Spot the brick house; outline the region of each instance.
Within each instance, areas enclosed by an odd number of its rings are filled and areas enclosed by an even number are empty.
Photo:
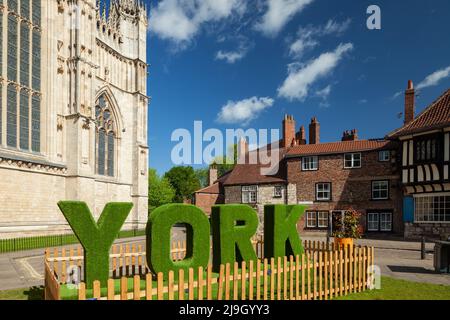
[[[297,195],[296,193],[297,203],[302,203],[310,205],[299,227],[304,230],[315,231],[322,231],[328,229],[331,214],[338,215],[350,208],[356,209],[362,214],[360,224],[365,233],[372,232],[392,232],[399,233],[403,231],[401,211],[401,194],[398,189],[400,175],[396,173],[396,144],[385,140],[357,140],[356,134],[352,140],[330,143],[302,145],[292,146],[286,154],[286,166],[288,181],[296,185]]]
[[[197,190],[194,194],[193,200],[196,206],[202,209],[208,216],[211,214],[211,209],[213,205],[226,203],[224,201],[224,197],[223,182],[227,177],[229,173],[224,175],[218,179],[218,171],[216,167],[212,165],[209,169],[208,175],[208,179],[209,183],[207,187]]]
[[[415,118],[415,91],[412,81],[409,81],[405,96],[405,113],[404,126],[389,134],[388,138],[400,144],[400,162],[403,192],[403,218],[406,238],[418,238],[422,236],[446,238],[450,236],[450,176],[449,172],[450,160],[450,88]]]
[[[396,172],[396,143],[385,140],[358,140],[356,130],[345,132],[342,141],[331,143],[320,143],[320,125],[316,118],[312,119],[309,129],[310,137],[310,144],[306,144],[305,130],[303,126],[296,133],[294,117],[287,115],[282,122],[283,135],[279,148],[272,151],[280,154],[279,171],[273,175],[262,175],[260,164],[239,164],[231,171],[216,181],[210,181],[210,186],[195,193],[196,204],[206,212],[210,212],[208,206],[220,203],[246,203],[258,211],[262,227],[263,209],[265,204],[294,204],[303,203],[309,206],[308,212],[298,226],[300,231],[327,231],[330,213],[344,210],[352,207],[362,212],[361,225],[366,232],[402,232],[401,205],[401,194],[396,190],[400,177]],[[222,202],[216,202],[220,198]]]

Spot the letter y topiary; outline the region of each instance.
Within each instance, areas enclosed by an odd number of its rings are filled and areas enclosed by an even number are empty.
[[[87,288],[92,288],[94,280],[99,280],[101,285],[105,286],[109,276],[109,251],[121,228],[133,206],[133,203],[110,203],[106,204],[100,217],[96,223],[86,203],[74,201],[60,201],[58,204],[59,207],[84,249],[84,280]]]

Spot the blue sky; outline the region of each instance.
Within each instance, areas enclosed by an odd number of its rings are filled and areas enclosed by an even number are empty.
[[[420,111],[450,87],[450,49],[448,15],[450,4],[448,0],[419,1],[309,0],[261,0],[253,1],[231,0],[145,0],[150,2],[150,22],[148,36],[148,54],[149,70],[148,91],[152,99],[149,109],[149,126],[150,166],[163,173],[172,167],[171,152],[176,143],[171,141],[171,133],[180,127],[193,131],[194,120],[202,120],[204,128],[250,128],[279,129],[285,113],[294,115],[298,127],[303,123],[306,127],[313,116],[317,116],[321,126],[321,142],[339,141],[343,130],[357,128],[361,138],[377,138],[402,125],[403,119],[398,116],[404,107],[403,94],[409,78],[420,88],[416,111]],[[368,5],[377,4],[381,9],[381,30],[368,30],[366,25]]]

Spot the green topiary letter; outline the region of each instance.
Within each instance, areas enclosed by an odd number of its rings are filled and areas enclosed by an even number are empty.
[[[231,263],[243,261],[257,260],[257,256],[252,244],[251,239],[258,227],[258,218],[256,212],[250,207],[246,205],[228,205],[220,205],[212,207],[212,219],[211,221],[213,229],[213,270],[218,273],[221,264]]]
[[[264,258],[275,258],[293,255],[299,255],[303,253],[303,245],[297,231],[296,225],[298,221],[302,216],[306,210],[306,206],[298,205],[266,205],[264,208]]]
[[[179,204],[169,204],[160,207],[151,212],[148,222],[146,231],[147,237],[147,262],[153,274],[163,272],[165,277],[171,269],[177,275],[180,268],[187,272],[189,268],[207,267],[209,261],[210,251],[210,227],[208,218],[204,212],[196,206]],[[178,223],[183,223],[187,224],[186,240],[186,256],[184,260],[175,262],[171,258],[171,227]]]
[[[62,201],[57,204],[80,242],[84,249],[84,278],[87,288],[92,288],[94,280],[99,280],[101,284],[105,286],[109,277],[109,251],[121,228],[133,206],[133,203],[110,203],[106,204],[100,217],[96,223],[86,203],[73,201]]]

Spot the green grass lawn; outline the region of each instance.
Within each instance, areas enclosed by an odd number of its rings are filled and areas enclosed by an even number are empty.
[[[382,277],[381,288],[380,290],[373,290],[341,297],[334,299],[339,300],[450,300],[450,286],[411,282],[387,277]],[[31,287],[33,288],[0,291],[0,300],[39,300],[43,299],[43,287]],[[68,291],[64,293],[68,296]]]
[[[386,277],[382,277],[381,282],[381,290],[372,290],[336,298],[336,300],[450,300],[450,286],[439,285],[413,282]]]
[[[44,288],[45,287],[42,286],[38,287],[33,287],[24,289],[20,289],[8,290],[0,291],[0,300],[43,300],[44,298]]]

